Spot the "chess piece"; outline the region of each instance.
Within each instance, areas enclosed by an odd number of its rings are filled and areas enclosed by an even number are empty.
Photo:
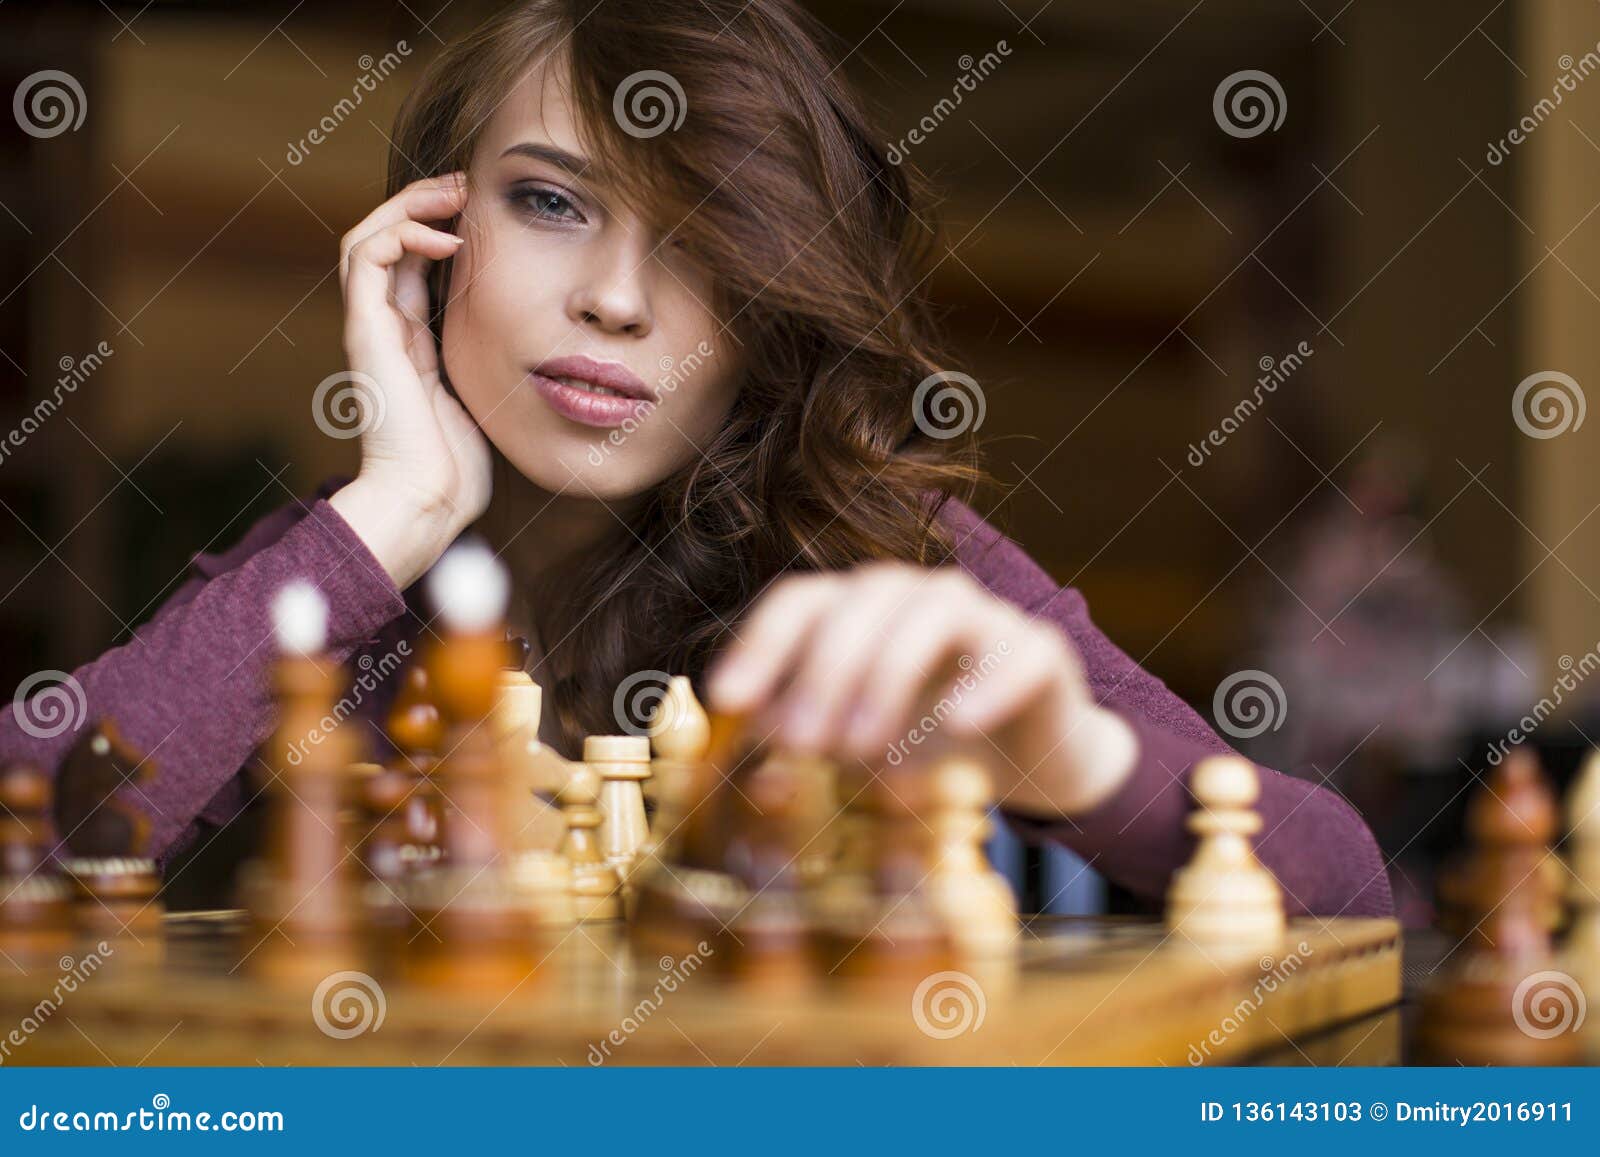
[[[670,677],[665,694],[657,704],[650,724],[649,735],[653,753],[650,778],[645,783],[653,786],[656,799],[656,813],[638,855],[638,874],[642,880],[651,874],[657,856],[665,846],[674,855],[679,841],[677,833],[685,812],[683,797],[694,769],[705,757],[710,738],[710,720],[695,696],[689,678],[680,675]]]
[[[55,826],[69,852],[60,862],[65,873],[74,880],[78,898],[73,911],[82,941],[93,944],[103,940],[119,942],[120,963],[159,959],[162,950],[160,880],[148,851],[151,824],[148,815],[123,794],[125,790],[138,794],[155,773],[154,765],[128,742],[113,719],[104,718],[77,740],[57,769],[54,793]]]
[[[615,868],[601,853],[598,836],[603,817],[597,805],[600,788],[598,775],[585,762],[572,765],[571,775],[557,797],[569,830],[561,852],[569,867],[575,918],[581,923],[620,919],[622,915],[621,880]]]
[[[73,945],[72,892],[50,859],[54,835],[49,822],[51,782],[42,771],[22,764],[0,768],[0,955],[0,962],[8,959],[21,968],[52,966]]]
[[[717,938],[718,952],[742,987],[772,996],[793,997],[812,988],[820,971],[820,958],[813,938],[804,882],[800,871],[802,786],[797,765],[773,759],[742,772],[733,830],[725,857],[729,872],[745,886],[746,898],[730,921],[729,935]]]
[[[991,867],[982,847],[991,827],[986,810],[993,800],[989,776],[982,766],[967,758],[954,756],[942,759],[930,770],[937,809],[933,820],[938,846],[934,876],[930,882],[934,901],[949,931],[958,954],[964,958],[1012,956],[1020,947],[1020,929],[1016,901],[1008,881]]]
[[[1197,763],[1188,783],[1197,805],[1188,818],[1188,828],[1199,840],[1191,860],[1175,873],[1167,894],[1166,926],[1176,935],[1209,955],[1252,953],[1277,948],[1285,930],[1285,916],[1278,882],[1255,858],[1249,839],[1261,830],[1261,818],[1252,808],[1260,793],[1256,767],[1236,755],[1210,757]]]
[[[1574,1063],[1581,1054],[1576,1016],[1584,996],[1573,977],[1554,968],[1548,917],[1548,879],[1544,867],[1557,823],[1556,805],[1531,751],[1518,747],[1509,752],[1468,805],[1469,859],[1455,879],[1455,901],[1468,931],[1423,998],[1417,1032],[1417,1050],[1429,1064],[1557,1065]]]
[[[447,805],[441,830],[442,863],[414,878],[409,891],[420,925],[412,939],[407,969],[418,982],[434,986],[483,988],[486,992],[510,993],[535,974],[533,923],[511,880],[512,835],[505,810],[507,769],[499,758],[489,721],[508,651],[502,623],[510,588],[509,577],[497,557],[483,545],[468,542],[452,547],[428,575],[428,588],[445,627],[445,637],[425,648],[424,665],[446,729],[442,755],[432,773],[440,795]]]
[[[265,790],[268,806],[263,856],[248,869],[242,887],[253,925],[244,962],[253,972],[276,984],[313,986],[331,973],[354,966],[360,959],[352,916],[355,885],[347,859],[349,825],[339,821],[347,795],[353,745],[347,732],[326,726],[346,685],[341,668],[326,652],[327,603],[321,592],[308,582],[294,582],[280,590],[271,608],[280,656],[273,671],[278,720],[266,752],[272,779]]]
[[[826,955],[835,974],[862,987],[896,993],[907,992],[931,974],[951,967],[953,943],[936,909],[928,884],[935,870],[925,817],[931,809],[932,792],[922,768],[881,768],[867,793],[872,821],[872,860],[869,891],[855,896],[849,905],[836,904],[831,910],[824,909]]]
[[[542,689],[517,665],[501,670],[496,700],[490,720],[498,757],[504,766],[504,818],[511,840],[509,873],[512,886],[523,899],[537,926],[562,927],[574,923],[570,867],[557,848],[566,831],[560,812],[540,799],[540,790],[553,790],[565,777],[551,769],[567,765],[541,744],[538,733],[542,709]],[[526,640],[516,640],[525,653]]]
[[[662,782],[661,805],[653,834],[637,871],[632,931],[634,946],[640,954],[684,957],[698,951],[698,943],[718,939],[746,898],[746,889],[725,867],[729,779],[755,754],[747,738],[747,718],[735,714],[707,717],[694,698],[687,679],[674,676],[658,709],[653,734],[658,757],[653,765]]]
[[[398,805],[402,810],[407,838],[400,851],[406,874],[435,865],[443,854],[438,841],[443,809],[431,778],[445,740],[445,727],[426,666],[419,659],[407,665],[386,722],[386,732],[397,752],[385,766],[400,781],[384,790],[399,792]]]
[[[604,816],[599,835],[600,853],[617,872],[626,892],[637,858],[649,837],[641,783],[651,775],[651,746],[648,737],[628,735],[591,735],[584,738],[583,759],[600,780],[599,805]]]
[[[1584,762],[1566,800],[1567,844],[1570,873],[1568,892],[1572,917],[1561,959],[1578,984],[1579,990],[1600,1000],[1600,751],[1592,751]],[[1585,1027],[1590,1062],[1600,1060],[1600,1009]]]

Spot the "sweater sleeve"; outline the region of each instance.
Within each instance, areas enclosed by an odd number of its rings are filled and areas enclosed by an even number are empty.
[[[1056,821],[1008,814],[1006,818],[1026,838],[1055,840],[1073,849],[1109,878],[1148,899],[1159,900],[1171,875],[1194,851],[1184,823],[1191,807],[1186,785],[1189,770],[1199,759],[1232,750],[1190,707],[1107,638],[1092,622],[1080,592],[1056,584],[1021,548],[965,506],[951,502],[944,517],[955,538],[959,563],[992,592],[1063,631],[1077,650],[1096,701],[1125,719],[1136,736],[1139,752],[1134,770],[1119,790],[1091,811]],[[1290,914],[1369,916],[1392,914],[1393,904],[1384,861],[1374,837],[1355,809],[1334,790],[1261,766],[1258,809],[1264,824],[1255,845],[1258,858],[1279,879]]]
[[[125,791],[128,803],[147,812],[152,822],[150,854],[162,860],[192,835],[198,819],[225,820],[244,802],[240,771],[273,727],[271,602],[275,593],[292,580],[314,583],[328,600],[329,651],[340,663],[405,609],[403,596],[358,536],[322,496],[309,506],[294,502],[264,517],[229,553],[194,557],[194,574],[130,640],[69,673],[55,706],[66,706],[66,716],[32,700],[0,715],[0,762],[27,762],[53,773],[83,731],[105,717],[114,720],[124,738],[144,756],[152,772],[148,783]]]

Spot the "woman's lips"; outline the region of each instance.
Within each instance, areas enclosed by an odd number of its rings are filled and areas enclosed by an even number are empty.
[[[572,421],[589,426],[603,428],[614,428],[622,425],[631,418],[641,417],[649,405],[641,399],[616,395],[603,395],[532,372],[529,377],[537,392],[558,414]]]
[[[530,372],[529,378],[537,392],[561,416],[583,425],[601,428],[615,428],[648,412],[654,401],[654,392],[639,378],[619,363],[601,362],[582,356],[551,359]]]

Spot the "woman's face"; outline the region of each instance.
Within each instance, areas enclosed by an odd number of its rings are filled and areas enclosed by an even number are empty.
[[[622,206],[584,155],[561,68],[540,66],[512,91],[485,127],[470,164],[471,188],[459,232],[467,239],[454,263],[443,327],[443,360],[448,379],[482,430],[518,471],[543,489],[608,500],[628,499],[655,486],[697,455],[722,424],[738,390],[732,337],[722,332],[711,308],[713,280],[677,247]]]

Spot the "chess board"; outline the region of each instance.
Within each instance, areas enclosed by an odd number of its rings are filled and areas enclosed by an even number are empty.
[[[1015,961],[961,964],[903,991],[822,984],[806,994],[777,997],[748,992],[723,977],[714,958],[637,958],[616,922],[583,924],[555,933],[536,973],[507,991],[421,989],[375,970],[326,984],[319,1002],[312,985],[268,985],[239,964],[250,935],[242,913],[170,914],[160,936],[126,946],[66,994],[54,967],[0,977],[0,1032],[27,1025],[7,1046],[7,1064],[226,1065],[1060,1065],[1236,1063],[1290,1048],[1302,1053],[1343,1026],[1397,1004],[1401,990],[1400,932],[1396,921],[1377,919],[1294,920],[1278,951],[1218,959],[1167,933],[1158,922],[1126,918],[1035,918],[1025,923]],[[1383,1063],[1398,1060],[1398,1026],[1384,1033],[1364,1027],[1355,1052],[1340,1044],[1345,1063]]]

